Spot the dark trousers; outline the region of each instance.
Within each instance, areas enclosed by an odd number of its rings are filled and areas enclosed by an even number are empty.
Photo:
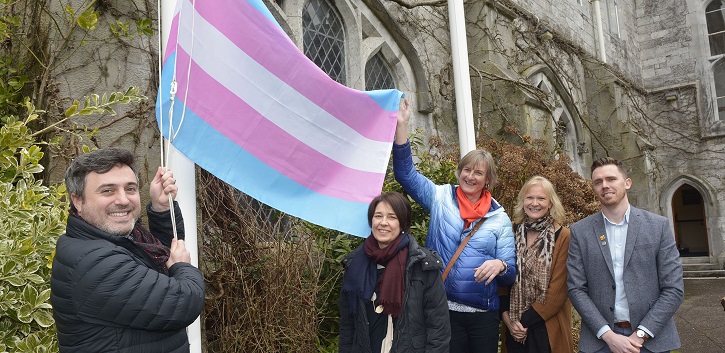
[[[538,326],[528,328],[527,336],[523,344],[515,341],[508,329],[505,330],[505,335],[506,337],[505,342],[508,353],[550,353],[552,352],[549,341],[545,323],[541,322]]]
[[[498,349],[499,335],[499,319],[497,311],[469,313],[450,311],[451,334],[450,353],[497,353]]]
[[[612,329],[612,331],[618,334],[622,335],[629,336],[634,332],[634,328],[625,328],[614,326]],[[611,353],[611,351],[608,346],[609,345],[604,344],[606,345],[600,350],[595,353]],[[644,347],[642,347],[640,351],[640,353],[654,353]],[[669,353],[669,351],[665,352],[660,352],[663,353]]]

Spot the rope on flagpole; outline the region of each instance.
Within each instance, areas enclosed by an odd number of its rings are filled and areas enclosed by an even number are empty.
[[[173,70],[172,81],[169,88],[170,100],[168,115],[169,124],[168,133],[165,147],[163,136],[160,141],[161,159],[161,164],[164,169],[168,171],[168,166],[170,163],[170,146],[180,130],[185,118],[186,109],[186,105],[183,105],[181,118],[179,122],[178,126],[175,130],[173,120],[175,99],[178,88],[177,77],[177,69],[178,65],[174,65]],[[186,87],[184,97],[184,102],[186,102],[188,96],[191,66],[191,58],[193,58],[195,23],[195,4],[196,0],[192,0],[192,15],[191,38],[191,47],[189,51],[189,63],[187,68]],[[177,228],[172,196],[170,193],[169,196],[170,214],[174,238],[177,238]],[[175,44],[175,51],[178,52],[179,46],[178,40],[181,27],[180,23],[177,27],[177,40]],[[162,54],[159,57],[159,76],[161,78]],[[182,0],[178,14],[183,13],[184,1]],[[163,119],[160,119],[159,128],[163,133]],[[157,4],[159,13],[161,8],[159,0]],[[163,107],[162,95],[159,100]],[[163,114],[163,109],[159,109],[159,114]],[[160,95],[164,94],[161,90]],[[161,42],[158,47],[161,48]]]
[[[178,235],[177,230],[177,226],[175,216],[173,200],[171,194],[169,194],[170,215],[174,240],[177,239]],[[163,133],[160,140],[160,162],[164,170],[168,170],[168,157],[164,159],[165,150],[169,150],[168,146],[164,146]],[[159,35],[158,45],[159,51],[158,59],[159,81],[161,83],[163,59],[163,49],[162,36]],[[163,112],[163,89],[159,89],[159,103],[162,107],[159,107],[159,117]],[[161,0],[157,1],[157,11],[160,21],[161,17]],[[175,92],[171,92],[171,96],[170,115],[173,110],[173,101]],[[159,132],[163,132],[163,119],[159,119]],[[161,26],[158,27],[161,31]]]
[[[184,102],[186,103],[188,95],[190,84],[190,79],[191,63],[193,56],[194,47],[195,23],[196,13],[195,8],[195,4],[196,0],[192,0],[192,9],[191,32],[191,46],[189,50],[189,64],[187,68],[186,85],[184,95]],[[175,138],[184,122],[186,110],[186,105],[184,104],[179,125],[171,140]],[[174,85],[176,85],[176,80],[174,80]],[[177,41],[177,49],[178,47],[178,39]],[[182,26],[178,26],[179,29]],[[176,87],[172,88],[175,89]]]

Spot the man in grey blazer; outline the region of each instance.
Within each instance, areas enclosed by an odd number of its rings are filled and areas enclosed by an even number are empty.
[[[622,163],[610,157],[603,157],[592,164],[592,185],[601,205],[601,211],[573,224],[567,265],[568,273],[568,293],[573,305],[582,317],[582,326],[578,350],[585,353],[602,352],[667,352],[680,347],[680,342],[673,318],[676,311],[683,301],[684,289],[681,264],[673,235],[667,219],[649,212],[630,206],[627,194],[632,184]]]

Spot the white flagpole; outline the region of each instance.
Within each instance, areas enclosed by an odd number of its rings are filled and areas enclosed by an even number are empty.
[[[472,102],[469,67],[463,0],[448,0],[449,23],[451,34],[451,39],[452,61],[454,73],[456,108],[458,125],[459,141],[461,156],[472,150],[476,149],[476,145],[473,120]]]
[[[179,191],[176,199],[184,215],[185,241],[186,247],[191,255],[192,264],[198,267],[197,225],[196,191],[195,176],[195,164],[188,159],[175,148],[169,144],[169,155],[168,166],[173,172],[177,181]],[[159,13],[161,33],[161,40],[162,46],[160,54],[162,58],[167,49],[166,46],[170,33],[171,25],[177,0],[160,0],[160,13]],[[187,329],[190,345],[190,353],[201,353],[202,349],[200,319],[198,317]],[[169,87],[159,87],[159,91],[164,90],[163,94],[168,94]]]

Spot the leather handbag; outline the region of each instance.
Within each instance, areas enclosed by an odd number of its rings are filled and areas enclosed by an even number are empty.
[[[444,283],[452,267],[457,260],[461,254],[464,248],[477,230],[479,229],[486,219],[484,218],[479,221],[474,227],[469,234],[465,237],[461,243],[453,256],[446,267],[442,275]]]

